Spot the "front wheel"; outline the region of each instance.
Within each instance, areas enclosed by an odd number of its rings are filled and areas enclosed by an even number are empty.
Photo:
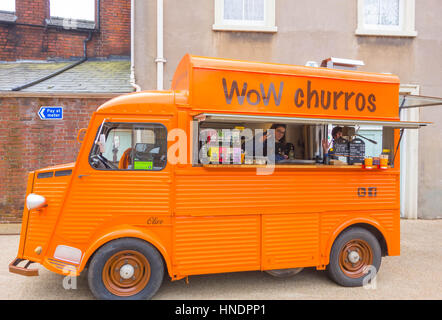
[[[127,238],[112,241],[100,248],[93,257],[88,269],[88,281],[89,287],[94,296],[99,299],[150,299],[157,291],[161,285],[164,274],[164,264],[161,256],[153,246],[139,239]]]
[[[362,228],[354,227],[343,232],[335,241],[332,247],[330,255],[330,262],[327,268],[328,274],[331,279],[342,286],[349,287],[353,287],[362,286],[374,278],[380,267],[382,254],[380,244],[374,235],[368,231]]]

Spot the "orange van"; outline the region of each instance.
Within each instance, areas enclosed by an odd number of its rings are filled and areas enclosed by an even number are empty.
[[[16,259],[9,266],[11,272],[26,275],[38,275],[38,270],[29,268],[31,263],[39,263],[49,270],[63,275],[87,272],[90,290],[99,299],[152,298],[167,274],[174,281],[194,275],[242,271],[261,270],[276,276],[292,276],[305,267],[327,270],[332,280],[343,286],[362,286],[379,270],[382,256],[400,255],[400,178],[398,149],[402,128],[417,128],[423,124],[399,121],[399,79],[393,75],[199,57],[186,55],[178,65],[170,91],[144,91],[114,98],[97,109],[87,129],[80,129],[78,140],[82,143],[76,162],[37,170],[29,173],[19,249]],[[245,144],[255,146],[267,140],[267,154],[245,148]],[[340,138],[330,136],[335,127],[339,127]],[[276,140],[275,124],[279,124],[281,139]],[[374,139],[366,135],[373,131],[378,135]]]

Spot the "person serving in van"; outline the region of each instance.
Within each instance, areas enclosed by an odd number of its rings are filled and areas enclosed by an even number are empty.
[[[334,149],[329,147],[332,145],[343,136],[343,128],[339,126],[337,126],[332,129],[332,136],[333,140],[329,143],[326,139],[322,141],[322,145],[324,153],[324,159],[327,155],[330,159],[338,159],[334,154]]]
[[[275,160],[276,162],[287,159],[289,157],[284,154],[285,146],[285,142],[286,124],[273,124],[270,129],[274,130],[275,150]],[[267,143],[272,134],[271,132],[267,131],[259,139],[262,144],[262,148],[263,156],[267,156]]]

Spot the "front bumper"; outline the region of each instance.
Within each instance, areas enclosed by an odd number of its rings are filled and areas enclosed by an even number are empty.
[[[23,259],[17,258],[15,258],[9,265],[9,272],[25,276],[38,276],[39,274],[38,269],[29,269],[29,267],[32,263],[36,263],[35,262]],[[18,264],[23,261],[27,261],[24,267],[19,267]]]

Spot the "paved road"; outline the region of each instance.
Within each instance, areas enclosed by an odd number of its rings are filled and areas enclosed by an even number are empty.
[[[198,276],[192,276],[188,285],[182,280],[174,282],[165,281],[154,299],[178,299],[189,300],[226,299],[239,300],[248,299],[281,300],[322,299],[442,299],[442,220],[402,220],[401,225],[401,256],[383,258],[381,268],[376,281],[376,289],[354,288],[343,288],[330,281],[324,271],[317,271],[313,269],[306,269],[295,277],[283,280],[272,277],[262,272],[247,272]],[[63,288],[64,277],[50,272],[39,266],[41,276],[29,278],[9,273],[8,264],[15,256],[18,246],[19,236],[0,236],[0,299],[93,299],[87,284],[87,277],[83,274],[77,280],[77,289],[67,290]]]

